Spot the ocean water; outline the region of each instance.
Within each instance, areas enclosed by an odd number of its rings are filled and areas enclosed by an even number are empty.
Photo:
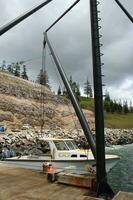
[[[129,144],[131,145],[118,145],[107,148],[106,149],[106,153],[115,154],[120,156],[121,158],[119,162],[112,168],[108,174],[108,181],[110,185],[114,192],[122,191],[133,192],[133,144]]]

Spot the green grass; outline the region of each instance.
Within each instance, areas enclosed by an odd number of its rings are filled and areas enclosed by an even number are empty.
[[[110,128],[119,128],[124,129],[122,128],[129,129],[133,128],[133,113],[129,113],[125,115],[123,114],[118,114],[114,113],[114,114],[109,113],[105,113],[105,127]]]
[[[125,115],[126,114],[121,114],[113,113],[115,114],[108,113],[104,113],[105,125],[105,127],[110,128],[117,128],[124,129],[122,128],[129,129],[133,128],[133,113],[129,113]],[[87,109],[88,110],[94,111],[94,99],[92,98],[80,97],[80,104],[83,109]]]
[[[94,111],[94,99],[93,98],[79,97],[79,101],[80,101],[81,108],[86,109],[93,111]]]

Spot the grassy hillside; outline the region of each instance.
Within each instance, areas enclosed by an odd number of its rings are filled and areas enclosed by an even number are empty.
[[[79,97],[81,107],[84,109],[85,109],[89,110],[94,111],[94,99],[93,98]]]
[[[104,113],[105,121],[105,127],[110,128],[123,128],[121,129],[125,128],[129,129],[133,128],[133,113],[129,113],[125,115],[126,114],[121,114],[113,113],[115,114],[108,113]],[[90,98],[82,97],[80,97],[80,104],[82,108],[87,109],[93,111],[94,111],[94,99]]]
[[[122,129],[124,128],[129,129],[133,128],[133,113],[129,113],[125,115],[124,114],[120,114],[114,113],[116,114],[105,113],[105,127],[112,128],[122,128]]]

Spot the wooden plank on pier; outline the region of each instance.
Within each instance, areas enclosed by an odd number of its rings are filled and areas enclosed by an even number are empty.
[[[73,174],[67,173],[68,174],[64,173],[60,173],[58,177],[58,183],[61,183],[71,185],[82,187],[88,188],[92,190],[94,189],[96,182],[96,177],[94,176],[89,175],[91,176],[89,176]]]
[[[0,164],[0,200],[69,200],[101,200],[94,197],[90,197],[88,188],[84,188],[69,186],[61,184],[53,183],[49,183],[43,173],[36,171],[14,167],[9,167],[8,165],[4,164]]]
[[[115,200],[133,200],[133,193],[125,192],[119,191],[121,192],[117,192],[119,193],[112,199]]]

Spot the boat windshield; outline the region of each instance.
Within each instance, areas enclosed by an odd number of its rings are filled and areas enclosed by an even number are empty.
[[[78,148],[74,141],[65,141],[65,142],[71,151],[72,150],[78,149]]]
[[[67,146],[64,141],[62,141],[56,140],[58,141],[54,141],[55,145],[58,151],[59,150],[69,150]]]
[[[67,141],[68,140],[63,141],[58,140],[54,141],[54,142],[57,149],[58,150],[73,150],[78,149],[78,147],[74,141],[69,140]]]

